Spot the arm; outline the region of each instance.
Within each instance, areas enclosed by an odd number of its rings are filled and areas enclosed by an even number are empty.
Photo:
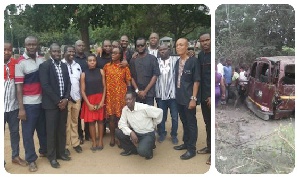
[[[133,131],[129,128],[128,121],[126,113],[126,105],[122,110],[121,116],[118,124],[118,128],[126,135],[130,136],[130,133]]]
[[[200,82],[198,81],[199,82],[194,82],[193,87],[193,92],[192,96],[195,97],[197,96],[198,91]],[[195,99],[191,99],[189,103],[189,105],[188,109],[192,109],[196,108],[196,100]]]
[[[91,104],[90,103],[87,98],[85,91],[85,75],[84,71],[81,75],[80,80],[80,84],[81,94],[83,99],[87,104],[90,111],[93,111],[94,110],[94,106]]]
[[[23,93],[22,88],[23,90],[23,83],[19,83],[17,84],[16,84],[18,104],[19,104],[19,111],[18,118],[21,120],[26,120],[26,114],[25,109],[23,103]]]
[[[139,95],[143,97],[144,99],[146,95],[151,88],[156,82],[157,80],[157,76],[153,76],[150,81],[149,83],[143,91],[139,91]]]
[[[148,117],[154,118],[153,119],[154,126],[156,126],[156,125],[161,123],[163,115],[163,110],[159,108],[152,106],[149,105],[149,108],[145,109],[146,114],[147,112]]]
[[[225,99],[225,94],[226,88],[225,90],[226,87],[225,86],[223,77],[221,77],[220,84],[222,97],[221,95],[222,100],[223,99]]]

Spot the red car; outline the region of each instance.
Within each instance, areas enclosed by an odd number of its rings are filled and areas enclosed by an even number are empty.
[[[273,57],[260,57],[255,60],[252,65],[249,77],[246,102],[248,108],[256,114],[256,115],[264,120],[285,118],[294,115],[295,111],[295,56],[275,56]]]

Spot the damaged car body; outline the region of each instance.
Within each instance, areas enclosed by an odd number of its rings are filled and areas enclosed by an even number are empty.
[[[252,64],[248,83],[248,95],[246,99],[246,103],[248,108],[256,114],[256,115],[264,120],[285,118],[289,117],[295,113],[295,56],[275,56],[273,57],[260,57],[255,60]]]

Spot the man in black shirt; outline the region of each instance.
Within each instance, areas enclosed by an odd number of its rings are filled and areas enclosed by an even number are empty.
[[[81,40],[79,40],[75,42],[75,51],[76,51],[74,59],[80,66],[83,72],[87,70],[88,70],[87,59],[87,57],[84,52],[85,45],[83,41]],[[78,118],[78,133],[80,141],[80,144],[82,144],[84,143],[83,138],[84,138],[83,133],[81,122],[81,120],[79,116]],[[88,140],[89,140],[90,136],[89,129],[89,124],[87,121],[84,126],[85,139]],[[80,112],[79,115],[80,117]]]
[[[201,50],[198,55],[198,59],[200,64],[200,69],[201,83],[200,87],[202,88],[200,89],[201,95],[201,106],[203,118],[206,125],[206,129],[207,139],[206,138],[207,147],[205,147],[197,151],[198,154],[204,154],[211,153],[211,44],[210,35],[209,33],[205,33],[200,35],[200,39],[199,39],[201,47]],[[210,156],[206,163],[210,166],[210,163],[211,157]]]

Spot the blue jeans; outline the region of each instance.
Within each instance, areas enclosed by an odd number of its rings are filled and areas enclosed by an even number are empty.
[[[19,129],[19,122],[20,120],[16,117],[18,117],[18,113],[19,111],[17,108],[16,110],[8,112],[4,112],[4,132],[5,130],[5,124],[8,123],[10,134],[10,138],[12,153],[12,159],[19,156],[19,144],[20,140]]]
[[[165,121],[166,123],[168,113],[168,109],[170,109],[171,119],[172,117],[172,122],[171,133],[170,133],[172,137],[177,137],[178,123],[178,113],[177,104],[175,99],[163,100],[160,99],[162,98],[156,98],[157,103],[158,107],[162,109],[163,111],[163,115],[162,122],[159,124],[157,126],[159,136],[163,135],[167,136],[167,132],[165,128]]]
[[[183,125],[183,140],[184,144],[189,152],[194,153],[196,152],[196,144],[198,135],[198,131],[196,115],[196,108],[192,109],[188,109],[188,106],[184,105],[176,104],[178,105],[178,109],[179,115]]]
[[[35,162],[38,157],[36,154],[33,135],[34,137],[34,132],[36,129],[39,142],[40,146],[39,153],[43,154],[47,153],[47,144],[46,127],[46,123],[44,111],[41,106],[41,104],[24,104],[24,106],[26,114],[26,120],[22,120],[22,127],[23,143],[25,150],[25,160],[30,163],[31,162]]]

